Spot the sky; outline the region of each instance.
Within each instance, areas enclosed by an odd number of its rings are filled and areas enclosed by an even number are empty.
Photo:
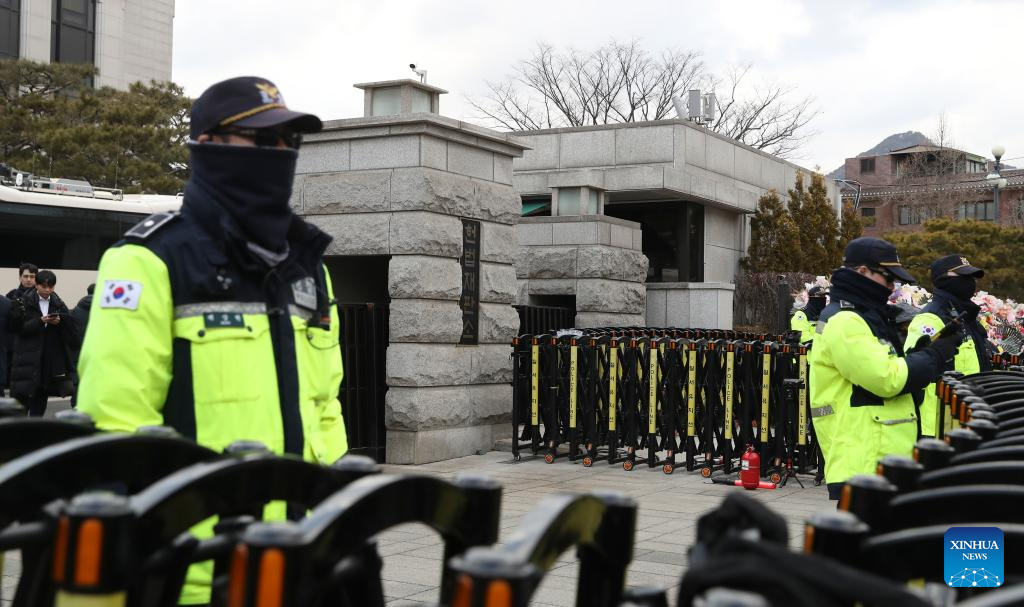
[[[462,120],[483,122],[466,100],[484,95],[487,81],[502,80],[542,42],[587,51],[613,40],[637,40],[653,54],[669,48],[698,51],[711,73],[724,75],[731,66],[751,64],[754,82],[795,86],[797,96],[811,96],[820,115],[810,124],[815,134],[791,159],[801,165],[830,171],[893,133],[915,130],[933,136],[943,114],[954,146],[989,157],[994,144],[1004,145],[1009,163],[1024,166],[1024,49],[1018,40],[1024,24],[1024,0],[703,0],[625,2],[621,0],[519,0],[515,2],[354,0],[176,0],[172,78],[193,98],[214,82],[237,75],[259,75],[276,82],[291,108],[312,112],[327,120],[362,116],[362,91],[352,88],[354,83],[416,77],[407,66],[412,62],[428,70],[428,83],[450,91],[441,98],[441,114]]]

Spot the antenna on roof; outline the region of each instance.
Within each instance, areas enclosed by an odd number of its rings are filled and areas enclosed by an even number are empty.
[[[707,126],[715,121],[718,109],[716,93],[712,92],[702,95],[700,89],[691,89],[687,92],[688,98],[685,104],[681,98],[675,96],[672,100],[678,118],[687,120]]]

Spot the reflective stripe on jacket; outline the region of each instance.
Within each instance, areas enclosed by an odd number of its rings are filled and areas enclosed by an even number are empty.
[[[905,349],[908,350],[915,346],[920,338],[925,335],[934,335],[946,324],[938,315],[928,312],[922,312],[914,317],[908,328],[908,333]],[[920,407],[921,425],[922,435],[929,436],[936,436],[938,416],[936,388],[936,384],[931,384],[925,389],[923,402]],[[969,335],[965,335],[954,358],[954,369],[969,375],[980,371],[980,367],[977,350],[974,341]],[[947,415],[946,430],[950,429],[951,421]]]
[[[908,378],[908,365],[890,344],[874,335],[867,323],[855,310],[843,309],[830,316],[815,340],[810,372],[811,406],[813,420],[826,463],[825,478],[828,483],[846,482],[852,475],[873,473],[879,459],[887,454],[910,455],[917,436],[917,419],[911,394],[902,394]]]

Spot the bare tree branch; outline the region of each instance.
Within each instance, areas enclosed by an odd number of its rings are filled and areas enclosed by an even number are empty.
[[[795,97],[795,88],[776,84],[760,86],[748,85],[751,65],[735,66],[723,82],[708,73],[699,52],[668,48],[656,57],[642,47],[638,41],[618,42],[614,40],[588,53],[570,49],[558,51],[550,44],[540,43],[529,58],[518,63],[510,76],[499,82],[487,82],[487,92],[479,99],[468,100],[481,119],[498,129],[523,130],[666,119],[674,114],[673,100],[692,88],[727,89],[726,93],[719,95],[718,115],[710,127],[745,144],[784,157],[792,154],[813,134],[808,127],[818,113],[810,97]]]

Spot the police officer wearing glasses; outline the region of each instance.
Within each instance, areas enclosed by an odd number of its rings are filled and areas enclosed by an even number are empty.
[[[864,237],[851,241],[844,252],[843,266],[832,273],[831,301],[819,318],[810,373],[811,409],[812,419],[826,463],[825,476],[830,499],[839,499],[844,483],[855,474],[872,474],[880,458],[890,454],[909,456],[918,437],[918,421],[915,402],[920,402],[923,388],[939,378],[947,360],[952,360],[961,337],[957,335],[941,338],[912,353],[905,352],[895,319],[898,309],[887,304],[896,282],[911,283],[915,280],[901,265],[895,247],[883,239]]]
[[[212,85],[192,105],[190,149],[192,176],[186,186],[181,212],[155,214],[134,227],[102,257],[87,336],[81,353],[78,406],[106,430],[133,431],[144,425],[170,425],[183,435],[218,451],[240,438],[259,441],[277,454],[289,453],[327,466],[348,450],[338,393],[343,371],[339,341],[339,320],[329,277],[321,259],[331,237],[293,214],[289,205],[301,136],[323,128],[318,117],[289,110],[275,85],[263,78],[241,77]],[[180,604],[209,604],[211,564],[191,568]],[[266,517],[282,517],[284,512],[267,510]],[[194,532],[207,534],[212,523]]]

